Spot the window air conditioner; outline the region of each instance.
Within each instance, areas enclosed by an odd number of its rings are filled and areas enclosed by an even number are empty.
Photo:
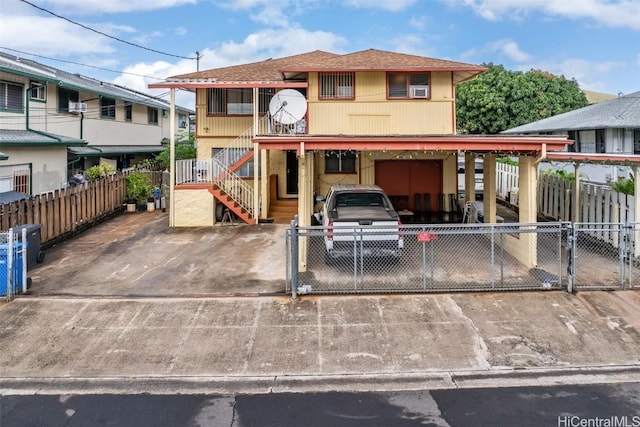
[[[410,87],[411,91],[411,98],[427,98],[428,96],[428,86],[412,86]]]
[[[86,103],[76,102],[71,102],[70,100],[68,108],[69,112],[76,113],[86,113],[87,111],[87,105]]]

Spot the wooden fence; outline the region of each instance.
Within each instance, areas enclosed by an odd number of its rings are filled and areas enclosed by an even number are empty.
[[[123,207],[126,197],[126,173],[120,173],[77,185],[30,197],[29,199],[17,201],[0,205],[0,231],[6,231],[15,226],[25,224],[41,224],[41,242],[45,244],[75,233],[108,216],[124,211]],[[149,174],[153,184],[158,186],[161,181],[162,172],[144,172]]]

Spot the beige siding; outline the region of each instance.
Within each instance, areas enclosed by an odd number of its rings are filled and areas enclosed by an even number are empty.
[[[42,146],[35,148],[4,146],[2,151],[10,157],[7,161],[0,162],[3,166],[23,164],[31,164],[32,168],[32,194],[38,194],[55,190],[65,186],[67,179],[67,151],[66,146],[62,146],[52,147]]]
[[[200,226],[210,226],[215,224],[215,205],[214,196],[208,191],[204,189],[199,189],[195,190],[189,189],[180,189],[179,187],[174,191],[175,205],[175,227]]]
[[[308,128],[310,134],[388,135],[393,134],[415,135],[420,134],[454,134],[454,127],[451,73],[431,73],[431,99],[397,100],[386,100],[386,73],[381,72],[356,74],[355,100],[341,101],[318,100],[317,74],[312,74],[309,79]]]

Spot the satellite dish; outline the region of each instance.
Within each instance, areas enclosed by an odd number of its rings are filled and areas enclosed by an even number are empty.
[[[307,108],[306,99],[299,91],[292,89],[286,89],[276,93],[272,98],[269,105],[269,111],[272,118],[276,121],[282,124],[293,124],[301,120],[305,115]]]

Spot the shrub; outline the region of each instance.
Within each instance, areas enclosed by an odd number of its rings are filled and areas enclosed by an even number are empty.
[[[153,186],[151,180],[147,174],[140,172],[130,172],[126,178],[126,196],[128,200],[136,200],[138,204],[142,204],[146,202],[147,198],[151,197],[153,189]]]
[[[86,170],[86,174],[87,178],[91,179],[91,180],[110,175],[114,174],[116,171],[115,167],[107,163],[99,163],[101,164],[92,166]]]

